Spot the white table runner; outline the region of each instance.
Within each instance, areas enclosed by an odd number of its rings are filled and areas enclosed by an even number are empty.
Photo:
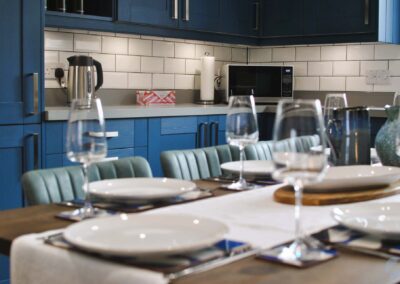
[[[117,264],[44,244],[40,237],[49,234],[49,232],[41,234],[31,234],[20,237],[14,241],[11,250],[11,279],[13,284],[23,284],[34,283],[43,284],[54,283],[67,284],[94,283],[98,284],[113,283],[150,283],[155,284],[167,282],[160,273]],[[273,201],[273,192],[280,186],[270,186],[261,189],[222,196],[185,204],[172,206],[146,212],[140,214],[173,213],[190,214],[217,219],[227,224],[231,228],[227,238],[245,241],[259,247],[270,247],[294,238],[294,229],[293,206],[280,204]],[[307,233],[315,232],[336,224],[330,216],[330,211],[335,206],[325,206],[313,207],[303,207],[302,215],[303,227]],[[382,202],[387,201],[400,202],[400,196],[395,196],[369,202]]]

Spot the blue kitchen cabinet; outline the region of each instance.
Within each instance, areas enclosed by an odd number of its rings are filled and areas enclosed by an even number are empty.
[[[302,0],[265,0],[261,2],[261,7],[262,35],[265,37],[278,37],[297,36],[301,36],[304,32],[304,4]]]
[[[41,149],[40,142],[41,128],[39,124],[33,125],[14,125],[0,126],[0,161],[2,161],[0,168],[0,210],[12,209],[22,207],[24,203],[20,180],[22,175],[26,171],[41,167],[40,155]],[[9,277],[9,267],[8,258],[4,256],[0,256],[0,281],[6,281]]]
[[[161,152],[169,150],[178,150],[191,149],[217,145],[218,144],[225,144],[225,115],[217,115],[213,116],[194,116],[176,117],[154,118],[149,119],[149,139],[148,150],[149,154],[148,159],[153,172],[154,176],[163,176],[163,174],[160,162],[160,156]]]
[[[179,26],[182,29],[186,29],[202,31],[213,32],[221,32],[221,27],[220,22],[225,20],[222,9],[221,4],[221,0],[181,0]]]
[[[10,124],[39,123],[41,119],[43,86],[43,25],[43,0],[13,0],[13,1],[0,1],[0,33],[3,38],[0,42],[1,65],[0,66],[0,80],[2,90],[0,96],[0,125]]]
[[[147,159],[147,130],[148,124],[147,119],[111,119],[106,121],[106,131],[108,146],[107,158],[113,159],[136,156],[141,156]],[[45,145],[45,152],[43,156],[45,168],[49,168],[76,165],[75,163],[70,162],[66,156],[65,146],[67,127],[67,121],[51,121],[45,123],[45,137],[44,141]]]
[[[378,1],[374,0],[354,0],[350,1],[344,0],[329,1],[311,0],[304,0],[304,29],[306,35],[325,35],[323,36],[346,34],[370,34],[375,32],[378,7],[376,6]]]
[[[167,27],[178,27],[178,0],[118,0],[117,11],[117,20],[123,22],[127,22],[140,24],[160,26]]]

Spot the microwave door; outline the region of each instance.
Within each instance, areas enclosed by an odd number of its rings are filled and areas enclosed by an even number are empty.
[[[274,102],[279,100],[281,96],[281,68],[274,66],[267,67],[258,69],[256,78],[257,83],[255,91],[255,95],[258,102]]]

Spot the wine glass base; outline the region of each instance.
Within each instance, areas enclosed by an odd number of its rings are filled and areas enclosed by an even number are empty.
[[[114,215],[114,213],[103,209],[95,208],[92,209],[92,214],[88,213],[86,208],[82,207],[82,208],[75,209],[70,211],[64,211],[57,215],[59,217],[63,219],[78,221],[79,221],[92,218],[102,217]]]
[[[224,185],[221,187],[228,189],[238,191],[248,190],[253,189],[257,187],[255,184],[249,183],[244,180],[243,181],[239,181],[229,184]]]
[[[336,256],[336,251],[330,249],[324,246],[321,242],[314,238],[308,236],[297,242],[295,241],[291,243],[282,245],[268,250],[263,251],[260,255],[260,257],[274,261],[280,262],[298,267],[304,267],[309,266],[323,262],[328,260]]]

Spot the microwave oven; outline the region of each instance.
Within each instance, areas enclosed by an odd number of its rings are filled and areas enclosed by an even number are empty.
[[[255,98],[256,103],[275,103],[284,98],[293,98],[293,66],[280,66],[264,64],[225,64],[221,70],[221,91],[223,91],[223,101],[228,102],[230,95],[248,95],[253,94]]]

